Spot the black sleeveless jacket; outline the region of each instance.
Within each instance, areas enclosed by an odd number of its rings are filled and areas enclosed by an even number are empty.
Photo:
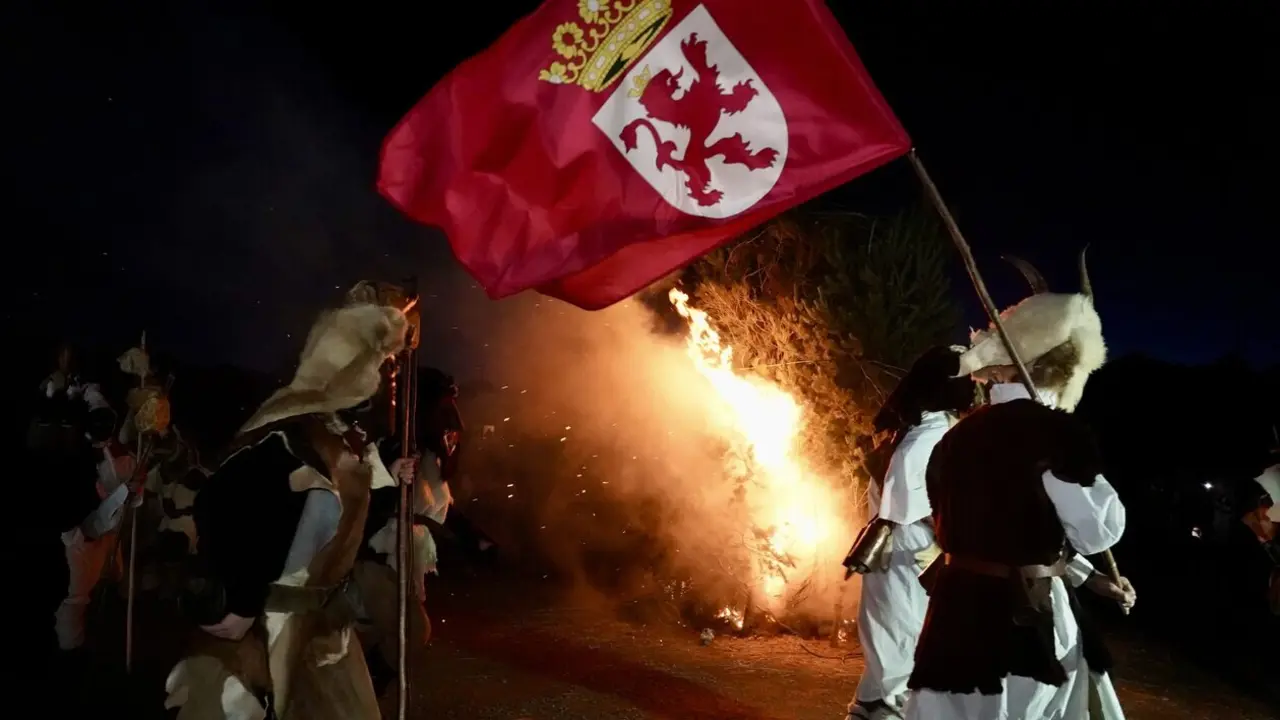
[[[1044,488],[1041,475],[1048,469],[1064,481],[1090,486],[1102,468],[1100,453],[1087,426],[1069,414],[1026,399],[982,408],[955,426],[934,449],[926,475],[938,542],[944,552],[1010,566],[1051,565],[1069,551],[1063,527]],[[1042,594],[1048,591],[1050,581],[1006,580],[951,566],[941,568],[934,581],[928,613],[919,642],[910,687],[953,693],[1000,694],[1004,676],[1026,676],[1047,684],[1061,685],[1067,676],[1055,653],[1052,608],[1027,613],[1018,596],[1037,581]],[[1102,672],[1110,664],[1091,624],[1079,617],[1081,632],[1091,634],[1085,642],[1091,669]]]

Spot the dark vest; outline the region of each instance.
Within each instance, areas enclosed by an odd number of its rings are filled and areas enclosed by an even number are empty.
[[[203,485],[192,508],[198,537],[198,574],[211,578],[225,596],[218,609],[209,613],[230,612],[249,618],[262,613],[270,586],[281,574],[305,505],[306,493],[294,491],[289,482],[291,473],[307,464],[329,478],[329,469],[317,449],[319,442],[345,443],[350,452],[363,456],[364,446],[357,430],[343,437],[330,434],[320,416],[306,415],[283,420],[237,437],[229,455]]]
[[[1025,399],[981,409],[955,426],[933,450],[926,476],[938,543],[944,552],[1008,566],[1049,565],[1070,551],[1061,524],[1043,486],[1042,475],[1047,469],[1063,480],[1089,486],[1102,469],[1101,456],[1087,426],[1069,414]],[[956,693],[1000,694],[1002,679],[1010,674],[1028,677],[1047,684],[1061,685],[1067,677],[1054,651],[1052,610],[1030,611],[1023,601],[1028,595],[1045,597],[1051,580],[1003,579],[948,565],[934,575],[929,610],[917,648],[910,688]],[[1104,671],[1110,663],[1093,636],[1086,642],[1091,670]],[[1082,633],[1093,626],[1079,617]]]

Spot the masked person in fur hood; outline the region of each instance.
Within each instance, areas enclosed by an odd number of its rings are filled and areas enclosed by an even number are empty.
[[[1104,363],[1106,348],[1081,254],[1082,293],[1048,294],[1038,273],[1026,263],[1015,261],[1032,284],[1034,295],[1002,314],[1003,323],[1042,396],[1037,403],[1017,380],[1009,355],[994,329],[975,333],[971,347],[960,357],[960,371],[990,384],[989,403],[960,422],[939,441],[928,464],[926,482],[939,546],[944,553],[925,576],[931,595],[926,621],[918,643],[905,717],[912,720],[959,719],[1117,719],[1123,716],[1106,673],[1111,661],[1098,633],[1082,610],[1072,588],[1081,584],[1131,607],[1136,597],[1127,579],[1116,585],[1076,553],[1099,554],[1116,544],[1125,529],[1125,507],[1102,473],[1102,457],[1090,430],[1071,413],[1081,398],[1087,377]]]
[[[966,376],[957,377],[961,348],[937,347],[928,351],[917,360],[882,407],[874,422],[876,433],[893,433],[888,449],[892,452],[882,482],[871,484],[868,503],[875,515],[849,555],[849,571],[862,573],[861,601],[859,606],[858,633],[866,662],[855,696],[848,709],[850,720],[898,718],[905,702],[915,647],[928,607],[928,597],[917,576],[937,556],[930,507],[925,485],[925,470],[934,447],[964,411],[971,409],[975,401],[975,383]]]
[[[360,614],[360,598],[350,578],[364,536],[371,490],[411,481],[416,472],[416,460],[398,461],[389,470],[379,457],[376,440],[392,431],[389,410],[396,356],[417,333],[406,311],[411,304],[378,294],[352,291],[345,306],[322,314],[309,334],[293,382],[270,397],[239,431],[227,456],[196,497],[195,515],[201,571],[191,580],[184,604],[198,626],[185,658],[169,673],[167,707],[179,707],[177,718],[259,720],[271,715],[282,720],[374,720],[379,717],[378,704],[354,627]]]

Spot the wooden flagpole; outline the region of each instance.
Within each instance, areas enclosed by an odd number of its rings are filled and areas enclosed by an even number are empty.
[[[908,154],[908,158],[930,201],[939,214],[965,265],[967,271],[982,304],[1014,364],[1020,381],[1034,399],[1039,400],[1039,395],[1029,371],[1017,351],[1000,317],[999,311],[991,298],[977,266],[969,245],[963,236],[954,218],[913,147]],[[1107,573],[1116,584],[1120,585],[1121,578],[1118,568],[1110,549],[1102,553]]]
[[[1039,398],[1034,382],[1025,364],[1018,353],[1005,327],[977,266],[969,245],[963,236],[954,218],[913,147],[908,153],[908,157],[930,200],[939,214],[963,261],[969,276],[984,307],[1015,366],[1020,381],[1026,388],[1032,398]]]

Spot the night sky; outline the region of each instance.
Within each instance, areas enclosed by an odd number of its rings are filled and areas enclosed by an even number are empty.
[[[449,68],[492,40],[536,2],[247,3],[188,0],[168,3],[8,2],[3,23],[7,141],[5,159],[11,328],[57,332],[87,343],[127,343],[145,326],[154,342],[191,359],[273,369],[291,361],[316,310],[360,277],[423,276],[438,339],[478,336],[457,330],[460,305],[488,301],[456,267],[438,235],[399,216],[373,190],[378,145],[397,118]],[[999,303],[1010,304],[1025,292],[1019,277],[997,257],[1015,252],[1038,264],[1058,290],[1076,291],[1075,254],[1089,242],[1093,282],[1113,353],[1142,352],[1173,361],[1201,364],[1233,352],[1261,365],[1279,361],[1276,230],[1264,199],[1274,155],[1262,125],[1277,94],[1265,68],[1278,66],[1263,2],[1103,3],[895,1],[830,3],[957,214]],[[895,210],[920,198],[906,161],[898,161],[823,199],[826,204],[860,210]],[[956,259],[956,282],[971,325],[982,320]]]

